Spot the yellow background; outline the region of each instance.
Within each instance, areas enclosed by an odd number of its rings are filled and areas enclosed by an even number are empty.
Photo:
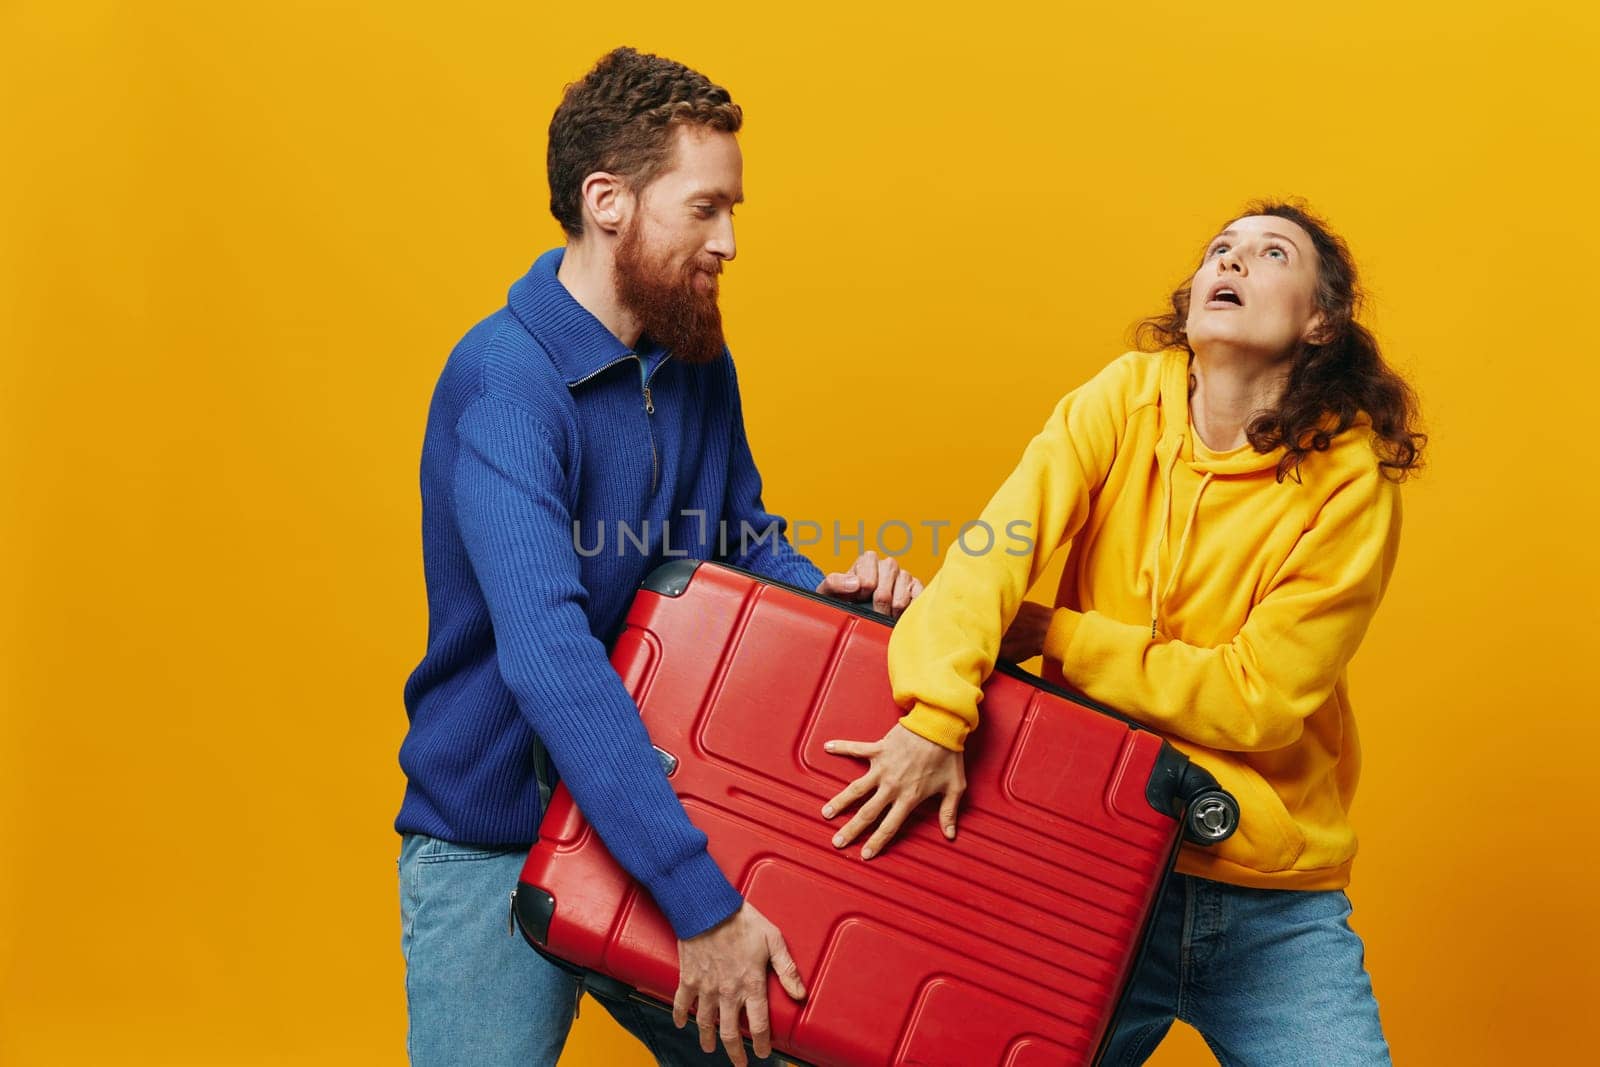
[[[1593,902],[1597,643],[1594,302],[1597,20],[1593,4],[1125,3],[1083,6],[565,4],[71,4],[9,1],[0,7],[0,351],[3,355],[4,710],[0,723],[0,1063],[399,1063],[404,1017],[394,865],[402,684],[425,638],[416,470],[428,395],[448,349],[558,235],[545,209],[544,130],[562,88],[614,44],[631,43],[704,68],[746,107],[747,194],[724,302],[769,505],[796,518],[921,521],[972,517],[1060,394],[1124,349],[1129,324],[1161,307],[1212,231],[1251,195],[1303,194],[1348,238],[1367,276],[1376,333],[1420,390],[1433,440],[1430,471],[1408,491],[1404,549],[1391,592],[1351,672],[1368,760],[1355,816],[1364,842],[1351,894],[1392,1046],[1403,1064],[1587,1061],[1600,939]],[[565,1063],[643,1063],[594,1008],[585,1011]],[[1176,1034],[1155,1063],[1209,1063],[1197,1037]],[[923,539],[906,563],[926,575],[934,563]]]

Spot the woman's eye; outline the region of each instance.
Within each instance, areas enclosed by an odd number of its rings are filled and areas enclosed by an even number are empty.
[[[1220,254],[1228,250],[1229,246],[1220,242],[1219,244],[1213,246],[1209,253],[1212,255]]]
[[[1269,255],[1275,253],[1277,258],[1281,260],[1287,259],[1287,252],[1279,246],[1269,246],[1268,251]]]

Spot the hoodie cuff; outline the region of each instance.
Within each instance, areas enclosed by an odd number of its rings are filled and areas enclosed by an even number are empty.
[[[899,721],[900,725],[922,738],[954,752],[963,752],[965,737],[973,727],[964,719],[952,712],[917,701]]]
[[[1059,608],[1055,611],[1044,638],[1043,651],[1045,656],[1063,664],[1067,662],[1067,653],[1072,640],[1083,618],[1082,613],[1067,608]]]

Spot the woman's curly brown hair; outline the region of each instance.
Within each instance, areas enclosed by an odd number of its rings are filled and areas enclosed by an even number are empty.
[[[670,162],[674,127],[690,123],[735,134],[742,126],[742,111],[725,89],[683,64],[622,46],[605,55],[583,79],[568,86],[550,124],[547,163],[551,212],[569,236],[576,239],[583,233],[582,184],[587,175],[604,171],[624,178],[635,191],[647,185]]]
[[[1414,391],[1383,359],[1377,340],[1355,319],[1363,300],[1354,263],[1346,245],[1324,222],[1298,203],[1259,200],[1234,217],[1275,216],[1295,222],[1310,235],[1317,253],[1317,302],[1325,321],[1311,341],[1302,342],[1294,352],[1285,388],[1276,408],[1254,413],[1246,427],[1247,440],[1260,454],[1283,445],[1286,451],[1277,468],[1277,480],[1297,475],[1300,464],[1311,452],[1328,450],[1334,437],[1350,428],[1363,413],[1371,420],[1374,450],[1384,474],[1398,481],[1420,468],[1427,436],[1416,429],[1420,411]],[[1190,302],[1190,281],[1171,294],[1171,312],[1140,321],[1134,333],[1137,346],[1146,352],[1179,347],[1194,355],[1185,334]]]

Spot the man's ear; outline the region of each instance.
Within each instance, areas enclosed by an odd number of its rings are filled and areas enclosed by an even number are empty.
[[[607,172],[594,172],[585,178],[581,187],[581,195],[587,222],[591,222],[602,231],[614,235],[623,229],[633,208],[633,196],[621,178]]]

